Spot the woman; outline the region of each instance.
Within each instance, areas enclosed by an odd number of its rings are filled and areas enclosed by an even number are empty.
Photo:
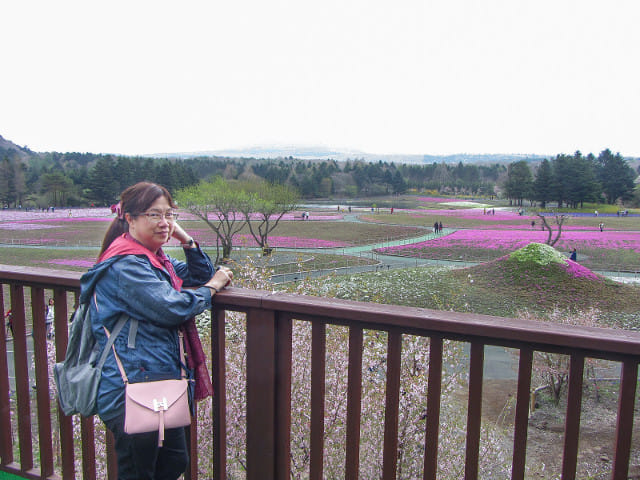
[[[186,330],[188,340],[186,345],[189,360],[199,361],[200,365],[188,365],[196,370],[196,399],[212,394],[210,380],[203,361],[203,354],[192,317],[211,307],[212,296],[231,282],[233,274],[225,267],[216,271],[208,257],[177,222],[176,206],[166,188],[152,183],[141,182],[126,189],[121,195],[121,202],[113,208],[117,215],[106,233],[98,263],[81,278],[81,302],[91,298],[91,319],[97,343],[103,348],[107,340],[104,328],[111,332],[123,312],[130,318],[114,342],[115,348],[131,383],[181,378],[178,329]],[[114,355],[109,355],[102,371],[97,404],[99,416],[114,435],[118,464],[118,479],[160,479],[175,480],[186,470],[188,458],[184,428],[166,429],[162,446],[158,447],[158,432],[128,435],[124,431],[124,385]],[[161,247],[172,238],[178,239],[184,249],[186,263],[167,257]]]

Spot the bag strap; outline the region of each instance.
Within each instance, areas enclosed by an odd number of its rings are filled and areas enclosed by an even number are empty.
[[[122,317],[121,318],[114,329],[113,334],[110,334],[106,327],[103,327],[110,343],[110,346],[113,351],[116,362],[120,371],[123,382],[125,385],[129,383],[126,373],[113,343],[123,326],[124,322],[121,325]],[[180,329],[178,332],[179,338],[180,361],[182,378],[188,378],[184,365],[186,362],[184,347],[183,333]],[[104,348],[107,353],[109,348]],[[126,319],[124,319],[125,323]],[[136,325],[137,327],[137,320]]]
[[[115,340],[124,326],[127,320],[127,313],[122,313],[118,321],[115,326],[112,337],[108,336],[108,340],[103,350],[99,360],[97,364],[96,363],[96,368],[101,371],[106,360],[109,350],[112,346]]]

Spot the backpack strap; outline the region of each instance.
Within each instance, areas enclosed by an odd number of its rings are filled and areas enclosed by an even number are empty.
[[[96,365],[96,369],[101,370],[106,360],[109,350],[112,346],[115,340],[124,326],[126,322],[128,317],[126,313],[122,313],[119,319],[114,328],[112,335],[108,335],[108,339],[106,344],[103,350],[99,360]]]
[[[138,325],[138,320],[131,318],[128,340],[128,348],[131,349],[135,349],[135,341],[137,333]],[[115,334],[115,329],[114,332]]]

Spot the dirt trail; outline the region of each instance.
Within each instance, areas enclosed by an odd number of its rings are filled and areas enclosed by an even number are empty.
[[[598,469],[610,471],[614,456],[613,448],[616,428],[615,424],[617,412],[617,396],[602,396],[598,402],[587,393],[583,400],[578,463],[587,461]],[[564,418],[566,403],[558,407],[548,406],[535,410],[529,419],[527,458],[527,465],[546,465],[545,474],[530,478],[559,478],[562,467],[562,453],[564,446]],[[516,380],[486,380],[483,385],[483,400],[482,411],[484,420],[503,426],[508,435],[512,435],[515,416],[515,404],[517,384]],[[628,479],[640,480],[640,412],[636,411],[634,426],[633,443]],[[610,473],[591,477],[597,479],[609,479]],[[461,392],[460,399],[466,403],[465,392]]]

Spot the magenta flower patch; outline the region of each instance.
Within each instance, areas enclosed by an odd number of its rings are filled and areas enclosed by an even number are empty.
[[[567,273],[568,274],[576,278],[586,278],[592,280],[602,280],[590,270],[579,264],[571,260],[567,259],[565,262],[564,267]]]
[[[548,237],[548,232],[534,229],[524,230],[499,230],[465,229],[435,239],[409,245],[404,245],[379,249],[379,253],[414,255],[422,250],[426,252],[433,249],[457,249],[476,248],[492,250],[511,251],[521,248],[532,242],[539,243],[545,243]],[[560,241],[554,246],[558,250],[575,248],[579,250],[599,248],[604,249],[626,249],[640,252],[640,232],[610,232],[570,230],[563,232]]]

